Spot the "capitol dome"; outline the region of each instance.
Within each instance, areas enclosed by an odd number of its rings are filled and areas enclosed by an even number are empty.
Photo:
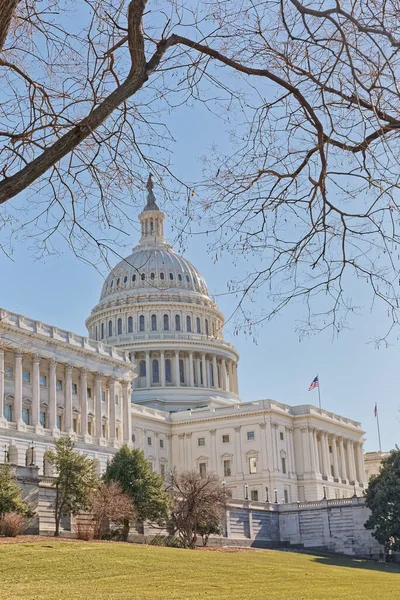
[[[138,375],[134,381],[133,402],[167,410],[174,410],[207,405],[217,406],[239,402],[237,376],[238,355],[233,345],[223,339],[224,317],[210,296],[204,278],[188,260],[175,253],[164,237],[163,230],[165,215],[156,204],[151,176],[147,185],[148,193],[146,206],[139,216],[142,234],[138,245],[134,247],[131,254],[116,265],[105,280],[98,305],[94,308],[86,323],[90,337],[129,351]]]

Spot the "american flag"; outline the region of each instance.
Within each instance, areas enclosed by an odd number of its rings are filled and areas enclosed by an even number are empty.
[[[319,387],[319,385],[318,374],[313,380],[310,386],[309,387],[308,391],[310,391],[314,389],[315,388]]]

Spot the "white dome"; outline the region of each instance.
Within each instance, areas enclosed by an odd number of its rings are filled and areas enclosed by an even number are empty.
[[[197,269],[187,260],[177,254],[167,245],[144,248],[139,245],[133,251],[131,255],[124,259],[112,269],[103,286],[100,300],[111,300],[126,292],[130,294],[135,292],[167,290],[172,293],[182,291],[208,296],[208,290],[204,279]]]

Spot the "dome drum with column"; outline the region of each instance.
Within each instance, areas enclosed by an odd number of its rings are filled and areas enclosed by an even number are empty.
[[[223,340],[224,316],[210,297],[203,277],[191,263],[175,253],[164,237],[163,229],[165,214],[158,209],[153,190],[153,183],[149,177],[147,205],[139,217],[141,223],[142,235],[139,243],[128,257],[120,262],[111,272],[104,283],[99,304],[93,310],[86,323],[90,337],[129,351],[138,375],[135,381],[133,393],[134,402],[168,410],[208,405],[217,406],[239,403],[237,372],[238,354],[233,345]]]

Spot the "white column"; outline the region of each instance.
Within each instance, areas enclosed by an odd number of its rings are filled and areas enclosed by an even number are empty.
[[[179,351],[175,351],[175,386],[178,387],[180,386],[180,379],[179,360]]]
[[[339,478],[339,468],[338,459],[337,444],[337,440],[336,435],[332,435],[332,450],[333,458],[334,472],[334,476],[335,478]]]
[[[131,411],[130,386],[128,381],[121,381],[122,391],[122,399],[123,407],[122,405],[123,413],[123,435],[124,443],[131,445],[132,443],[132,434]]]
[[[266,446],[265,435],[266,423],[264,422],[260,422],[262,423],[259,423],[260,430],[261,446],[261,466],[262,472],[266,471],[268,467],[267,462],[267,451]]]
[[[361,442],[360,443],[356,443],[356,454],[358,469],[358,480],[360,485],[365,485],[365,470],[364,465],[363,446]]]
[[[339,453],[340,457],[341,473],[341,479],[346,480],[348,479],[347,475],[346,462],[345,458],[344,445],[343,439],[341,436],[339,439]]]
[[[221,361],[221,388],[224,390],[228,389],[227,388],[227,375],[226,362],[224,358],[222,358]]]
[[[160,383],[161,387],[165,387],[166,386],[165,367],[165,353],[166,352],[162,351],[160,353]]]
[[[25,429],[25,425],[22,420],[22,358],[22,354],[17,352],[15,355],[14,382],[14,415],[15,421],[17,425],[17,429]]]
[[[4,350],[0,349],[0,426],[6,426],[6,421],[4,415],[5,402],[4,387],[5,366],[4,363]]]
[[[57,413],[56,390],[56,373],[57,363],[55,359],[49,359],[49,386],[48,390],[49,396],[49,428],[52,432],[52,436],[58,433],[57,424]]]
[[[188,359],[189,367],[189,386],[192,387],[194,386],[194,381],[193,362],[193,353],[190,352],[189,355]]]
[[[200,363],[200,359],[198,356],[195,360],[196,364],[196,373],[197,387],[200,387],[201,385],[201,380]]]
[[[204,353],[201,356],[202,367],[203,377],[203,387],[209,387],[207,383],[208,379],[206,357]]]
[[[354,450],[353,441],[349,439],[348,444],[349,468],[350,470],[350,478],[352,481],[356,481],[357,479],[355,465],[355,461]]]
[[[332,477],[332,473],[331,466],[330,457],[329,446],[328,435],[329,434],[325,433],[324,438],[325,447],[326,451],[327,465],[327,475],[328,477]]]
[[[240,436],[241,428],[240,426],[236,426],[234,427],[235,435],[235,456],[236,474],[238,475],[242,475],[243,477],[243,459],[241,447],[241,440]]]
[[[212,360],[213,372],[214,386],[212,387],[217,388],[219,387],[218,377],[218,373],[216,356],[214,355],[213,354]]]
[[[70,435],[72,432],[72,365],[66,365],[65,370],[65,387],[64,396],[65,400],[64,409],[64,415],[65,431]]]
[[[326,434],[325,432],[321,432],[320,437],[321,444],[322,462],[322,473],[325,477],[329,475],[328,466],[328,461],[326,445]]]
[[[228,365],[229,381],[226,389],[228,390],[226,391],[234,391],[233,376],[233,370],[232,361],[228,361]]]
[[[116,383],[116,378],[112,377],[109,380],[109,421],[110,425],[109,430],[109,438],[112,443],[116,440],[116,411],[115,407]]]
[[[320,475],[321,473],[321,463],[319,453],[318,443],[317,436],[317,431],[315,428],[313,431],[313,444],[315,457],[316,467],[316,473]]]
[[[310,473],[311,469],[310,448],[309,442],[308,427],[300,427],[301,435],[301,440],[303,452],[304,464],[304,473]]]
[[[32,421],[31,423],[39,433],[43,430],[40,423],[40,355],[34,354],[32,358]]]
[[[314,441],[314,429],[310,428],[308,430],[308,437],[310,453],[311,465],[311,472],[315,474],[317,470],[316,465],[316,459]]]
[[[95,420],[96,424],[95,431],[95,436],[99,438],[102,437],[102,397],[101,399],[102,393],[102,373],[96,373],[95,378]]]
[[[239,394],[238,375],[238,371],[237,373],[238,366],[236,362],[234,365],[234,370],[235,386],[235,390],[236,394]]]
[[[145,355],[146,367],[146,388],[150,388],[151,386],[151,370],[150,357],[150,353],[148,350]]]
[[[80,372],[80,398],[81,420],[81,433],[84,437],[88,436],[88,408],[87,385],[87,377],[88,371],[86,368],[82,368]]]

